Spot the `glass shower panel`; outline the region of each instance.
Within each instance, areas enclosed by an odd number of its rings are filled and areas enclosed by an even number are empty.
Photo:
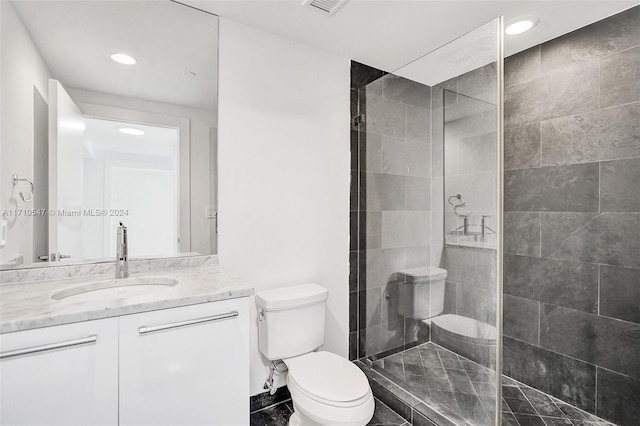
[[[421,400],[421,413],[439,424],[492,425],[498,416],[500,351],[501,297],[499,250],[501,246],[501,160],[502,67],[500,19],[498,19],[365,86],[358,93],[359,176],[358,217],[358,352],[380,373]]]

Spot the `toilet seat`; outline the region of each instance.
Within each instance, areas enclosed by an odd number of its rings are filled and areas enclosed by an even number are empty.
[[[349,361],[333,353],[321,351],[283,360],[289,369],[287,379],[288,385],[316,402],[337,407],[354,407],[366,402],[371,392],[367,378],[359,368]]]
[[[300,423],[290,421],[291,425],[303,424],[341,426],[359,426],[366,425],[372,417],[375,407],[374,398],[367,379],[363,372],[351,362],[337,355],[327,352],[314,352],[283,360],[288,367],[287,382],[294,406],[294,413],[292,419],[297,415],[307,420]]]

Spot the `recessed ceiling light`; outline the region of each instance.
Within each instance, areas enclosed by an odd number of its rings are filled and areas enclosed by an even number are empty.
[[[506,24],[505,31],[506,35],[517,35],[525,32],[531,29],[538,24],[540,18],[531,16],[521,17],[511,20]]]
[[[137,63],[136,59],[129,55],[122,53],[115,53],[110,55],[110,56],[112,60],[121,64],[128,65],[132,65]]]
[[[146,133],[142,130],[133,128],[120,128],[119,131],[124,134],[128,135],[139,136],[143,135]]]

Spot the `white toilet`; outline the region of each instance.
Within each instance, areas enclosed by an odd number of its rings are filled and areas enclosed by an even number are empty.
[[[373,416],[375,405],[373,395],[367,379],[363,372],[348,360],[330,352],[313,352],[324,343],[325,317],[326,302],[328,295],[327,289],[315,284],[306,284],[259,292],[255,297],[258,313],[259,349],[266,358],[272,361],[282,359],[288,368],[287,385],[292,397],[294,412],[289,421],[290,426],[330,425],[337,426],[365,426]]]

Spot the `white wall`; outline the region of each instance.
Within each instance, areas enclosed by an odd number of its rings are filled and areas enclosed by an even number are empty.
[[[325,286],[329,291],[324,349],[348,357],[348,296],[349,114],[350,60],[221,18],[219,56],[219,194],[220,217],[219,252],[221,265],[260,291],[269,288],[312,282]],[[257,346],[257,330],[253,306],[251,337],[251,395],[260,393],[268,370],[266,361],[260,356]]]
[[[21,191],[27,196],[29,192],[28,183],[21,183],[18,188],[11,185],[11,175],[15,173],[22,177],[33,179],[34,157],[33,153],[34,123],[34,86],[38,90],[44,99],[48,99],[48,84],[49,72],[25,28],[10,2],[0,1],[1,56],[2,60],[1,66],[0,99],[3,118],[0,133],[0,212],[6,209],[33,209],[33,203],[23,203],[17,192]],[[1,217],[9,221],[8,244],[0,249],[0,263],[18,254],[23,254],[25,263],[30,263],[32,258],[32,218],[23,216],[18,218],[14,217]],[[45,190],[48,188],[36,188],[36,191]]]

